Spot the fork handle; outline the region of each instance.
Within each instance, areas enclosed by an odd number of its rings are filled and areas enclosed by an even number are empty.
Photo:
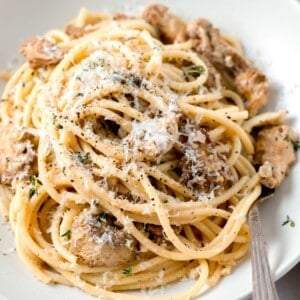
[[[259,210],[257,204],[254,204],[249,213],[249,222],[251,234],[251,253],[252,273],[253,291],[252,300],[279,300],[279,298],[272,275],[270,270],[265,243],[263,239]]]

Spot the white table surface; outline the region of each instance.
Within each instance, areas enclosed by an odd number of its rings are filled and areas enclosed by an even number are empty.
[[[277,288],[280,300],[299,300],[300,298],[300,262],[299,264],[295,266],[292,270],[289,271],[286,275],[276,282],[276,286]],[[243,300],[251,300],[252,297],[248,297],[248,298]]]
[[[279,296],[281,300],[299,300],[300,298],[300,263],[295,267],[287,274],[276,283],[277,288],[279,293]]]

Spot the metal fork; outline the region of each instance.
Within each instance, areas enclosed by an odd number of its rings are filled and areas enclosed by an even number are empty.
[[[270,269],[267,253],[262,231],[260,218],[259,213],[258,202],[261,202],[273,196],[273,193],[264,197],[260,197],[254,204],[249,212],[249,222],[251,234],[251,253],[252,275],[253,290],[252,299],[255,300],[279,300],[279,298],[272,275]]]

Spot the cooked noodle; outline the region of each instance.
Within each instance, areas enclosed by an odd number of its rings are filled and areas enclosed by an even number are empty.
[[[153,288],[188,277],[196,279],[195,285],[186,292],[171,299],[189,299],[198,294],[205,285],[214,286],[222,276],[228,275],[236,264],[247,252],[249,241],[249,230],[246,220],[248,211],[261,192],[260,178],[250,159],[254,152],[253,141],[248,132],[262,119],[253,119],[244,130],[243,123],[250,117],[238,92],[216,85],[213,89],[206,86],[209,70],[207,65],[194,50],[192,42],[165,44],[158,39],[155,29],[141,18],[113,20],[111,15],[87,13],[84,9],[73,22],[74,26],[83,27],[88,23],[92,29],[81,37],[73,39],[62,31],[50,31],[44,36],[65,50],[63,59],[57,64],[33,69],[27,62],[10,78],[2,97],[1,110],[1,123],[6,124],[13,120],[14,127],[25,129],[31,136],[32,149],[37,152],[31,170],[31,182],[24,176],[13,182],[13,196],[5,185],[0,186],[7,196],[2,202],[2,213],[7,216],[14,231],[18,255],[35,276],[45,283],[59,283],[78,287],[91,295],[102,296],[106,299],[141,299],[119,292]],[[74,223],[90,212],[104,217],[104,223],[109,219],[136,242],[135,257],[128,263],[112,266],[86,264],[72,248]],[[155,238],[148,232],[151,224],[161,229],[162,236]],[[242,49],[237,41],[223,37],[240,54]],[[190,71],[195,65],[199,72],[195,77]]]

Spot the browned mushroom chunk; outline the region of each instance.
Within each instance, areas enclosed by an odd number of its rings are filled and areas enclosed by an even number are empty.
[[[160,34],[163,41],[168,43],[179,42],[183,42],[186,38],[185,32],[186,30],[186,25],[184,21],[178,17],[170,13],[168,8],[166,6],[158,4],[151,4],[144,11],[142,16],[145,20],[158,29]]]
[[[205,57],[219,69],[225,71],[228,75],[232,77],[236,88],[239,93],[244,96],[247,101],[246,104],[248,110],[251,116],[256,114],[267,103],[269,94],[269,84],[266,76],[252,66],[251,62],[241,55],[238,52],[235,48],[231,46],[222,38],[218,29],[212,26],[210,22],[205,19],[197,19],[188,24],[187,29],[187,36],[194,41],[194,46],[196,50],[200,55]]]
[[[247,104],[247,108],[251,114],[249,115],[254,115],[266,104],[268,100],[268,96],[269,84],[266,78],[263,74],[256,70],[250,68],[245,71],[240,73],[235,79],[235,84],[238,91],[240,93],[248,100]]]
[[[65,33],[71,37],[72,38],[76,39],[81,37],[86,34],[86,32],[85,28],[76,26],[71,24],[69,24],[65,29]]]
[[[117,266],[130,263],[135,258],[137,242],[132,236],[123,230],[111,225],[109,225],[97,218],[97,216],[87,212],[83,212],[74,222],[71,231],[71,252],[78,256],[80,262],[91,267],[98,266]]]
[[[9,123],[0,127],[0,183],[10,185],[19,180],[25,180],[29,178],[32,172],[32,167],[36,154],[32,140],[32,136],[28,133],[22,128],[17,128],[13,123]]]
[[[278,187],[287,176],[290,165],[296,160],[293,142],[297,139],[296,133],[287,125],[279,125],[264,128],[259,132],[256,144],[256,153],[255,160],[257,164],[261,165],[259,169],[259,173],[263,179],[262,184],[267,187],[272,189]]]
[[[148,224],[146,227],[146,231],[148,234],[150,239],[154,242],[162,247],[170,250],[174,248],[173,244],[170,241],[165,234],[163,230],[162,226],[158,225]],[[175,234],[178,235],[180,235],[182,228],[181,226],[174,226],[173,224],[172,229],[173,229]]]
[[[115,13],[113,16],[113,20],[118,21],[123,20],[134,19],[134,17],[126,15],[127,14],[119,13]]]
[[[87,34],[97,30],[97,27],[95,26],[88,25],[85,27],[80,27],[70,24],[65,28],[65,33],[71,37],[71,38],[76,39],[77,39]]]
[[[50,40],[44,37],[36,37],[31,38],[23,43],[20,48],[20,53],[25,56],[29,63],[32,68],[36,68],[56,64],[61,61],[64,55],[64,50]]]
[[[226,162],[226,158],[218,153],[210,140],[206,128],[193,128],[193,132],[188,135],[195,135],[196,139],[192,143],[188,142],[185,143],[183,156],[179,164],[182,170],[181,181],[197,193],[203,193],[207,194],[215,191],[217,187],[221,188],[226,182],[225,178],[228,178],[228,166]]]
[[[205,64],[207,68],[208,72],[208,77],[204,85],[208,90],[214,91],[223,89],[225,86],[224,82],[220,73],[215,67],[206,57],[202,56],[201,58]]]

